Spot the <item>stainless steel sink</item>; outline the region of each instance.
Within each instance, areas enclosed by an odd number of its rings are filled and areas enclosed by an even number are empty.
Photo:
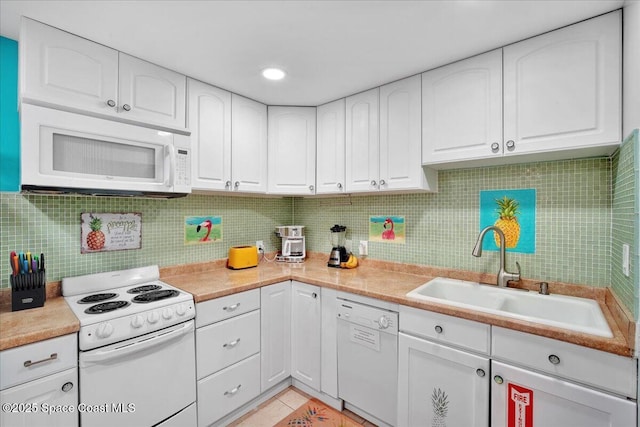
[[[465,281],[438,277],[407,293],[407,297],[465,308],[572,330],[605,337],[612,337],[613,335],[597,302],[589,299],[559,295],[541,295],[535,292],[523,291]]]

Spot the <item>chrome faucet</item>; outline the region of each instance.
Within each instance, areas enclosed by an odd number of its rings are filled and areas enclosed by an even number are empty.
[[[480,233],[472,252],[472,256],[479,257],[482,255],[482,243],[486,233],[489,231],[493,231],[498,234],[500,241],[500,268],[497,277],[497,285],[500,287],[507,287],[508,281],[519,281],[521,271],[519,263],[517,261],[516,264],[518,269],[518,273],[510,273],[505,270],[505,255],[506,251],[505,246],[505,237],[503,231],[499,228],[495,226],[486,226]]]

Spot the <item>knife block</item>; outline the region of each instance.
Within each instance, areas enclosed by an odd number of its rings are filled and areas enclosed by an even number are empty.
[[[11,275],[10,278],[11,287],[12,311],[16,311],[38,307],[42,307],[46,299],[46,277],[45,270],[31,273],[21,274],[15,276]]]

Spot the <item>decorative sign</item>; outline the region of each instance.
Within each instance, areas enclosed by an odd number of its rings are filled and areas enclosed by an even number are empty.
[[[402,244],[406,244],[405,235],[405,220],[403,216],[370,216],[369,229],[369,241]]]
[[[504,232],[506,251],[513,252],[531,254],[535,253],[536,215],[536,189],[516,189],[514,190],[496,190],[480,192],[480,231],[488,226],[496,226]],[[483,250],[499,251],[500,240],[498,233],[490,232],[483,240]]]
[[[529,389],[509,383],[508,386],[508,394],[507,423],[508,427],[534,427],[533,418],[533,390]]]
[[[141,213],[81,213],[81,254],[89,253],[135,249],[141,249]]]
[[[210,243],[216,241],[222,241],[222,218],[219,216],[192,216],[190,217],[185,217],[185,244],[189,244]]]

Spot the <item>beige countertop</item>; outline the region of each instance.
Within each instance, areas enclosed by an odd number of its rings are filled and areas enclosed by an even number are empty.
[[[231,270],[224,268],[225,260],[219,260],[214,262],[161,268],[161,280],[192,294],[196,303],[276,283],[290,279],[383,300],[556,339],[625,356],[633,355],[633,338],[635,334],[635,325],[630,314],[618,303],[609,290],[556,283],[550,283],[550,291],[592,298],[598,301],[613,333],[614,338],[606,338],[475,311],[458,308],[446,305],[409,299],[405,297],[406,293],[436,276],[442,276],[488,283],[496,278],[490,275],[378,261],[364,261],[359,268],[348,270],[326,267],[326,256],[312,256],[303,264],[288,264],[261,262],[258,267],[242,270]],[[59,293],[59,284],[52,284],[52,291],[43,307],[15,312],[11,312],[7,299],[8,292],[0,292],[0,350],[11,348],[79,331],[79,322]],[[523,281],[522,287],[533,287],[533,281]]]

